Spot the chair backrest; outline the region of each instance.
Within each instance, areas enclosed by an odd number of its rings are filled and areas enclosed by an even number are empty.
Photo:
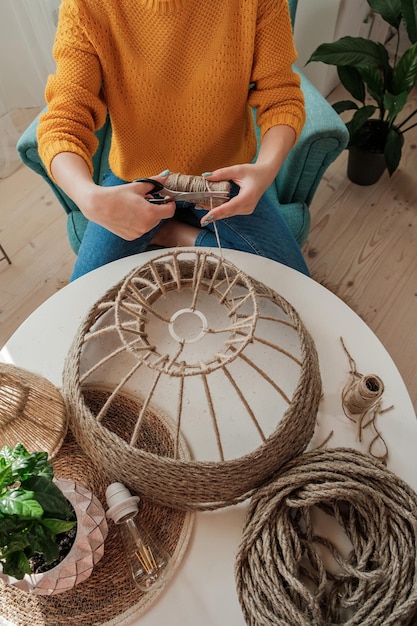
[[[298,0],[288,0],[289,8],[291,19],[292,24],[294,28],[294,25],[295,17],[297,8]]]

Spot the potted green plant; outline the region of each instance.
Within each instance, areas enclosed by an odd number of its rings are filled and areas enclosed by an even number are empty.
[[[417,2],[410,0],[367,0],[372,11],[380,15],[385,22],[393,29],[395,40],[395,49],[391,58],[387,46],[362,37],[345,36],[334,42],[321,44],[312,54],[307,62],[321,62],[336,66],[341,83],[354,99],[339,101],[332,106],[339,114],[350,110],[354,112],[352,117],[346,124],[350,134],[349,145],[348,178],[359,184],[372,184],[377,181],[387,167],[390,177],[399,166],[404,140],[404,134],[417,124],[411,120],[417,113],[417,108],[400,120],[399,116],[407,103],[410,92],[417,83]],[[401,31],[401,24],[404,24],[409,39],[405,49],[400,55]],[[355,158],[359,160],[355,166]]]
[[[28,452],[22,444],[17,444],[13,449],[5,445],[0,451],[0,551],[1,579],[22,589],[45,595],[55,594],[67,590],[90,575],[93,566],[77,567],[77,562],[85,558],[89,565],[95,563],[103,556],[105,538],[107,534],[107,524],[104,511],[97,499],[87,490],[72,481],[55,479],[52,465],[46,452]],[[92,532],[96,533],[90,545],[87,538]],[[78,569],[82,574],[81,579],[77,574]]]

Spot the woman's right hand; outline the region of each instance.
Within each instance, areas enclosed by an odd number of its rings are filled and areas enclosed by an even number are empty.
[[[153,204],[147,201],[145,197],[151,191],[151,184],[134,182],[110,187],[101,187],[93,183],[94,187],[89,188],[82,201],[82,206],[78,205],[80,209],[88,219],[104,227],[108,230],[122,238],[129,241],[140,237],[153,228],[163,219],[171,218],[175,212],[175,202],[170,202],[163,204]],[[164,183],[166,177],[154,176],[154,179]]]
[[[74,153],[64,152],[55,156],[51,164],[51,172],[56,182],[73,201],[87,218],[122,238],[129,241],[137,238],[148,232],[162,220],[172,217],[175,212],[175,201],[159,205],[148,202],[145,197],[151,190],[151,184],[134,182],[116,186],[108,187],[99,186],[92,180],[89,168],[83,158]],[[164,183],[167,177],[158,175],[154,179]]]

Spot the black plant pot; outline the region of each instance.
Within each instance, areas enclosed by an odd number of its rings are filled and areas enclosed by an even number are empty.
[[[368,152],[361,148],[352,145],[348,150],[349,152],[347,173],[349,180],[356,184],[364,186],[371,185],[375,183],[379,180],[386,168],[385,158],[383,153]]]
[[[355,138],[355,143],[349,146],[348,151],[349,153],[347,174],[349,179],[353,182],[359,185],[371,185],[375,183],[379,180],[386,168],[386,163],[384,155],[384,149],[388,131],[388,127],[386,123],[376,119],[373,119],[366,122],[360,132]]]

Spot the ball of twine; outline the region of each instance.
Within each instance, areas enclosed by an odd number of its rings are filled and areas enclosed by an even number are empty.
[[[204,176],[194,176],[176,173],[171,173],[168,177],[165,183],[166,188],[177,191],[184,192],[193,192],[216,191],[226,192],[230,194],[231,184],[229,181],[222,181],[214,182],[208,181]],[[197,203],[201,206],[206,206],[209,208],[213,208],[219,206],[225,202],[223,199],[218,199],[212,198],[205,201],[202,200]]]
[[[377,375],[373,374],[363,375],[346,385],[342,395],[342,400],[346,409],[353,414],[361,414],[375,406],[379,401],[384,391],[384,383]]]
[[[256,625],[320,626],[342,624],[349,626],[411,626],[417,624],[417,496],[411,488],[379,462],[355,450],[337,448],[329,450],[308,452],[288,463],[277,479],[264,486],[253,496],[237,556],[235,570],[238,594],[247,624]],[[331,540],[319,534],[317,521],[335,524],[344,541],[349,540],[349,549],[338,548],[342,538]]]
[[[279,305],[292,322],[299,337],[301,353],[299,378],[288,406],[283,415],[276,416],[278,424],[273,432],[254,450],[242,456],[222,461],[183,460],[155,454],[131,445],[128,437],[122,438],[108,428],[91,409],[85,399],[83,384],[80,380],[81,360],[86,337],[104,310],[108,310],[117,299],[123,285],[128,282],[126,278],[111,289],[93,306],[78,331],[66,360],[63,376],[62,392],[66,400],[70,417],[70,426],[79,444],[88,456],[100,464],[108,473],[109,479],[119,481],[157,503],[178,508],[201,510],[210,510],[237,503],[247,498],[258,487],[276,473],[281,466],[306,448],[314,432],[318,407],[321,395],[321,379],[314,341],[296,311],[286,300],[260,283],[254,282],[264,298],[269,297]],[[164,273],[171,277],[172,268],[176,268],[181,275],[174,281],[170,278],[172,284],[181,291],[183,275],[191,270],[174,252],[174,262],[170,265],[164,254],[163,258]],[[211,272],[218,272],[223,261],[217,257],[217,265],[207,264],[207,280],[212,281]],[[234,279],[239,281],[240,271],[229,263],[227,267],[230,274],[235,270]],[[140,415],[143,404],[138,397],[136,415]],[[208,255],[201,251],[197,251],[195,257]],[[158,266],[159,258],[153,261],[153,268]],[[152,413],[154,408],[149,405],[146,412]],[[174,403],[179,401],[173,397]]]

